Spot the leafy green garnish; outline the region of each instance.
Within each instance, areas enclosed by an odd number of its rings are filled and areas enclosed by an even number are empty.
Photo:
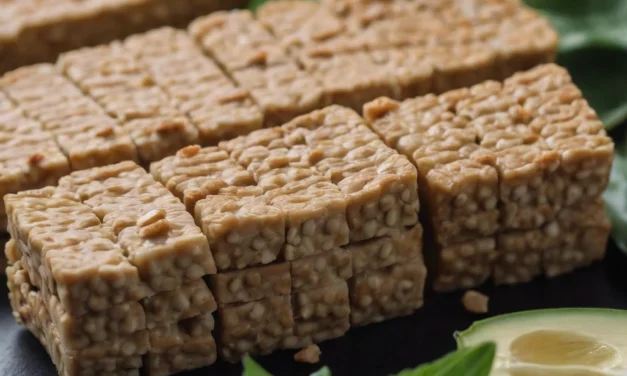
[[[264,369],[249,356],[247,354],[243,359],[243,367],[244,369],[243,376],[273,376]]]
[[[432,363],[424,365],[412,370],[404,370],[396,376],[455,376],[459,375],[470,376],[487,376],[490,374],[497,346],[493,343],[486,343],[473,347],[460,349]]]
[[[401,372],[395,376],[457,376],[461,375],[468,376],[488,376],[490,372],[495,355],[496,347],[494,343],[487,343],[468,348],[463,348],[449,354],[432,363],[426,364],[414,369],[408,369]],[[243,360],[244,370],[243,376],[273,376],[266,371],[249,356],[245,356]],[[319,370],[309,376],[332,376],[331,372],[328,367],[324,367]]]
[[[627,83],[627,1],[621,0],[525,0],[528,5],[533,7],[549,19],[560,35],[560,52],[557,62],[568,69],[572,75],[575,83],[579,86],[585,97],[596,111],[608,130],[612,129],[627,119],[627,91],[623,89]]]
[[[615,156],[611,173],[609,185],[604,195],[606,203],[607,212],[612,223],[612,236],[617,246],[622,250],[627,252],[627,162],[627,138],[620,143],[616,145]]]

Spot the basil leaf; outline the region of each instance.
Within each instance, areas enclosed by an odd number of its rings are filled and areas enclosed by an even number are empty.
[[[460,349],[432,363],[424,365],[412,370],[404,370],[396,376],[457,376],[461,375],[468,376],[487,376],[490,374],[496,351],[496,344],[489,342],[473,347]]]
[[[265,370],[249,356],[247,354],[243,359],[242,363],[244,369],[243,376],[273,376]]]

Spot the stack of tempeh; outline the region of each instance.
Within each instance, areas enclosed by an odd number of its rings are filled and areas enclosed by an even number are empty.
[[[61,56],[56,66],[44,64],[17,69],[0,77],[0,146],[3,150],[0,168],[0,195],[52,185],[63,173],[134,159],[144,165],[170,155],[185,145],[211,146],[262,127],[281,125],[298,116],[331,104],[342,104],[359,111],[366,102],[383,95],[399,100],[418,95],[472,85],[488,78],[501,79],[516,70],[552,60],[557,44],[557,37],[546,21],[514,0],[486,1],[344,1],[335,0],[320,3],[295,1],[272,2],[261,8],[256,18],[248,11],[219,12],[195,20],[188,31],[162,28],[106,45],[69,52]],[[164,1],[163,6],[199,7],[198,0]],[[76,6],[103,7],[102,0],[72,2]],[[133,6],[156,6],[156,0],[133,1]],[[130,0],[121,0],[109,5],[109,10],[121,9]],[[4,209],[0,207],[0,230],[5,221]],[[46,147],[23,147],[34,142],[45,143]],[[70,5],[58,7],[61,16]],[[31,132],[28,141],[20,134]],[[76,37],[90,34],[74,31]],[[214,1],[204,2],[209,7]]]
[[[425,228],[433,238],[432,244],[425,247],[436,290],[448,290],[479,285],[492,275],[496,284],[524,283],[541,274],[556,276],[603,258],[610,227],[605,215],[602,194],[608,183],[615,145],[606,134],[601,123],[565,70],[554,65],[543,65],[507,78],[503,84],[491,81],[439,95],[429,95],[401,102],[381,98],[366,105],[363,111],[369,124],[386,143],[408,157],[417,167]]]
[[[0,73],[28,64],[54,61],[60,53],[85,46],[100,44],[165,25],[183,27],[198,16],[219,10],[243,7],[248,3],[244,0],[93,0],[0,0]]]
[[[346,107],[332,106],[303,115],[281,126],[259,130],[212,147],[186,146],[175,155],[151,164],[150,175],[132,161],[75,172],[61,179],[58,187],[6,195],[5,202],[12,239],[7,248],[10,295],[16,318],[37,335],[66,375],[89,374],[89,369],[137,372],[142,365],[152,375],[213,363],[217,352],[224,360],[237,361],[244,353],[264,354],[280,348],[295,348],[343,335],[351,325],[362,325],[410,313],[421,306],[426,269],[422,259],[423,225],[427,226],[425,252],[436,291],[477,286],[492,275],[496,283],[520,283],[542,274],[553,277],[603,257],[609,229],[600,195],[607,184],[614,146],[565,70],[554,65],[544,65],[508,78],[503,84],[491,80],[470,88],[398,102],[384,97],[365,105],[365,120]],[[212,338],[213,310],[217,310],[216,347]],[[422,221],[418,221],[419,197],[423,204]]]
[[[216,304],[212,293],[201,277],[216,270],[207,240],[181,202],[133,161],[115,165],[78,172],[61,179],[58,189],[52,187],[5,196],[12,240],[7,244],[8,272],[11,302],[18,321],[26,325],[46,347],[61,375],[106,375],[121,374],[138,375],[141,367],[150,375],[166,375],[211,364],[215,361],[217,352],[212,334]]]
[[[422,292],[426,273],[421,256],[422,230],[417,218],[418,206],[416,170],[407,159],[388,147],[367,127],[356,113],[343,107],[333,106],[299,117],[284,126],[260,130],[210,148],[188,147],[150,167],[152,174],[184,202],[209,240],[219,273],[209,279],[218,304],[220,351],[226,359],[237,361],[245,352],[266,353],[280,347],[295,348],[343,335],[351,325],[361,325],[412,312],[422,305]]]

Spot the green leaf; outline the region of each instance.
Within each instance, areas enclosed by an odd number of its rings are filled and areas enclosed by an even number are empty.
[[[616,145],[615,156],[611,173],[608,187],[604,195],[608,215],[612,223],[612,236],[617,246],[627,253],[627,139]]]
[[[627,50],[613,50],[594,47],[560,53],[558,63],[568,69],[577,85],[583,92],[584,96],[596,111],[603,122],[608,131],[621,124],[627,116],[627,67]]]
[[[593,46],[613,48],[627,48],[627,2],[620,0],[526,0],[527,4],[535,8],[550,19],[555,28],[560,32],[560,49],[565,52],[576,49],[585,48]]]
[[[627,118],[627,92],[621,89],[627,81],[627,1],[621,0],[525,0],[527,4],[535,8],[549,19],[560,35],[560,52],[557,63],[569,69],[576,84],[582,89],[583,93],[608,129],[612,129]]]
[[[326,366],[311,374],[310,376],[330,376],[332,375],[330,369]]]
[[[264,3],[268,1],[269,0],[250,0],[248,6],[248,8],[252,11],[254,11],[260,6]]]
[[[243,367],[244,369],[243,376],[273,376],[265,370],[249,356],[247,354],[243,359]]]
[[[396,376],[457,376],[461,375],[468,376],[487,376],[490,374],[496,351],[496,344],[489,342],[473,347],[460,349],[432,363],[424,365],[412,370],[404,370]]]

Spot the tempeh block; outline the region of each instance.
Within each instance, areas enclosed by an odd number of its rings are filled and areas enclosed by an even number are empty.
[[[353,274],[358,275],[370,270],[376,270],[396,264],[400,264],[415,259],[422,257],[423,231],[421,224],[418,224],[413,227],[398,234],[383,237],[360,242],[348,244],[345,248],[351,253],[352,257]]]
[[[560,241],[559,236],[560,232],[558,222],[552,221],[542,228],[533,230],[524,230],[502,233],[497,236],[497,256],[495,260],[493,280],[495,284],[514,284],[527,282],[540,275],[543,274],[543,261],[545,254],[556,248]]]
[[[492,268],[493,262],[497,256],[496,242],[493,236],[488,238],[480,238],[461,243],[457,243],[443,246],[431,245],[426,245],[425,254],[425,258],[429,266],[430,272],[433,278],[433,288],[437,291],[448,291],[475,286],[479,285],[488,279],[492,273]]]
[[[232,362],[239,362],[243,354],[267,354],[278,348],[285,337],[292,334],[294,323],[289,295],[266,298],[256,301],[240,304],[230,304],[219,308],[218,335],[218,341],[220,345],[219,353],[223,359]]]
[[[555,173],[559,179],[556,183],[562,190],[556,193],[561,196],[556,199],[564,206],[575,206],[579,204],[594,201],[601,196],[608,184],[610,172],[614,155],[614,145],[610,137],[599,135],[579,135],[570,137],[558,138],[554,136],[547,141],[550,147],[559,153],[561,158],[558,169]]]
[[[237,186],[252,186],[255,182],[253,176],[236,162],[230,158],[227,153],[215,147],[201,148],[195,144],[179,150],[175,156],[165,158],[152,164],[150,170],[155,179],[163,184],[176,196],[184,202],[187,209],[190,213],[194,213],[196,203],[210,195],[215,195],[223,188]]]
[[[188,28],[189,32],[203,48],[229,72],[241,70],[256,64],[271,66],[286,63],[289,59],[279,42],[262,24],[255,20],[251,12],[246,10],[240,11],[218,12],[197,19]]]
[[[271,191],[270,203],[284,212],[286,220],[286,242],[282,252],[282,257],[286,260],[293,260],[331,250],[335,247],[344,245],[348,243],[349,233],[346,218],[346,201],[344,196],[334,184],[318,180],[312,182],[305,179]]]
[[[330,284],[323,287],[307,291],[294,293],[292,297],[292,307],[295,323],[297,325],[305,322],[318,321],[335,321],[335,320],[348,317],[350,313],[350,307],[348,286],[346,281],[340,281],[334,284]]]
[[[291,291],[291,287],[290,264],[286,262],[264,266],[252,267],[241,270],[221,272],[209,277],[212,291],[214,292],[217,301],[220,306],[232,303],[244,303],[274,296],[289,295]]]
[[[238,84],[250,91],[253,98],[264,112],[264,126],[275,126],[283,124],[298,116],[322,107],[326,103],[323,97],[323,92],[316,79],[300,69],[295,63],[286,63],[281,65],[267,66],[253,66],[233,73],[233,77]]]
[[[151,329],[156,327],[163,326],[203,314],[213,312],[218,308],[213,294],[207,285],[202,279],[200,279],[184,284],[175,290],[158,293],[145,298],[140,301],[141,305],[145,311],[146,321],[146,328]]]
[[[412,313],[423,305],[423,292],[426,275],[426,269],[421,259],[416,259],[406,263],[394,265],[374,271],[367,271],[359,275],[354,276],[349,282],[351,305],[351,325],[356,326],[365,325],[369,323],[378,322],[395,317],[407,315]]]
[[[499,211],[497,207],[498,201],[499,183],[497,173],[493,167],[470,160],[460,160],[447,164],[438,166],[430,170],[424,177],[421,187],[426,193],[423,203],[427,206],[429,219],[433,227],[436,240],[439,244],[448,244],[467,241],[495,234],[499,227]]]
[[[364,103],[382,96],[396,98],[400,97],[400,90],[395,79],[393,69],[384,65],[377,65],[368,53],[356,53],[330,56],[331,57],[308,58],[303,61],[304,68],[311,76],[321,83],[324,96],[324,103],[341,105],[359,111]]]
[[[352,277],[353,274],[351,253],[350,250],[339,248],[330,251],[305,257],[291,262],[292,292],[301,292],[335,285]]]
[[[219,270],[234,269],[241,269],[260,264],[267,264],[275,260],[279,254],[285,241],[285,217],[283,212],[274,206],[268,205],[260,190],[254,195],[241,197],[224,192],[221,194],[209,196],[197,203],[195,211],[196,222],[207,237]]]
[[[144,365],[148,375],[161,375],[165,376],[184,371],[203,367],[213,364],[217,358],[216,344],[212,334],[215,325],[213,317],[209,312],[163,327],[152,329],[150,333],[151,350],[144,357]]]
[[[554,217],[559,206],[558,201],[561,189],[556,171],[560,164],[559,154],[541,145],[520,145],[493,154],[483,159],[495,167],[499,175],[499,199],[501,203],[501,224],[504,230],[517,230],[538,228],[548,222]]]

